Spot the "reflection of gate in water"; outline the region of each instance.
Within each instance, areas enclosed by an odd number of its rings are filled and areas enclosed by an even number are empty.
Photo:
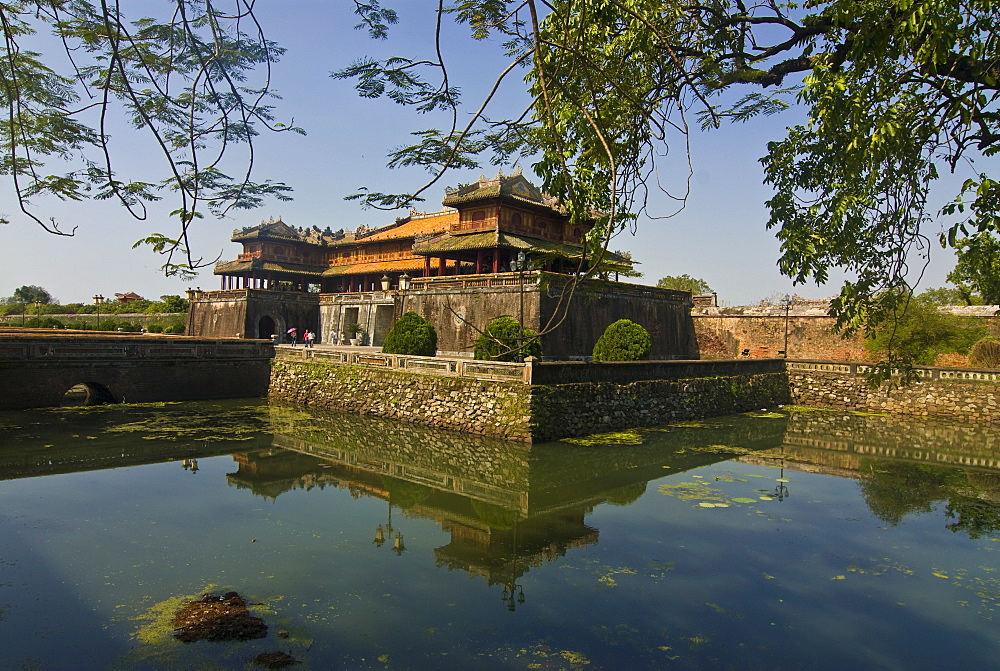
[[[393,325],[394,317],[394,305],[384,305],[376,305],[374,331],[372,337],[372,345],[377,346],[381,346],[386,335]]]

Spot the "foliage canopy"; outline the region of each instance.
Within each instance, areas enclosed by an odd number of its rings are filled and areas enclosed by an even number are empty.
[[[980,232],[956,242],[956,267],[948,276],[949,281],[953,282],[970,302],[975,294],[978,298],[980,303],[990,305],[1000,304],[1000,241],[992,232]]]
[[[0,125],[0,174],[10,178],[22,215],[54,234],[73,235],[53,219],[46,222],[27,208],[34,197],[47,195],[66,200],[115,199],[139,220],[147,218],[146,204],[160,199],[164,190],[175,194],[177,227],[172,234],[152,233],[138,241],[167,256],[163,268],[168,274],[187,275],[203,263],[191,253],[187,230],[206,210],[221,217],[234,208],[256,208],[267,195],[287,200],[288,187],[280,182],[253,181],[253,142],[262,129],[302,132],[293,126],[276,122],[271,105],[270,66],[284,50],[266,39],[248,1],[170,0],[158,15],[127,13],[124,4],[78,0],[16,1],[0,3],[0,102],[4,111]],[[118,140],[114,139],[120,122],[144,133],[163,161],[163,178],[156,184],[117,173]],[[222,171],[223,157],[243,146],[240,174],[231,177]],[[56,159],[71,166],[61,174],[50,174]]]
[[[693,294],[705,294],[713,291],[710,285],[704,280],[700,278],[694,278],[687,274],[677,276],[666,276],[657,281],[656,287],[690,292]]]
[[[24,285],[15,289],[12,296],[3,301],[7,304],[25,304],[37,302],[44,304],[49,304],[55,302],[52,296],[48,291],[41,287],[36,285]]]
[[[451,125],[414,132],[415,143],[390,154],[390,166],[422,165],[432,172],[431,185],[449,168],[477,166],[485,157],[498,164],[527,157],[546,191],[564,202],[572,219],[598,218],[590,242],[604,245],[645,210],[649,190],[661,187],[656,163],[675,145],[685,146],[692,121],[704,129],[775,112],[797,103],[807,111],[808,122],[788,129],[785,139],[770,144],[763,162],[766,182],[775,189],[769,222],[781,243],[780,270],[797,283],[825,283],[837,267],[850,277],[831,307],[842,330],[871,332],[875,325],[898,312],[911,287],[910,262],[928,255],[927,221],[938,212],[956,218],[940,240],[949,246],[975,231],[995,234],[1000,226],[1000,188],[979,165],[1000,148],[997,102],[1000,80],[1000,6],[991,0],[815,0],[806,4],[720,0],[693,4],[655,0],[469,0],[439,11],[441,18],[450,16],[476,39],[497,38],[510,60],[485,101],[476,101],[469,116],[459,116],[460,92],[443,59],[362,58],[333,76],[355,79],[361,96],[385,97],[423,112],[445,111]],[[496,119],[487,116],[500,85],[523,64],[532,102],[523,113]],[[357,5],[363,26],[382,39],[394,19],[375,0]],[[965,172],[968,178],[952,201],[931,203],[931,186],[949,170]],[[398,207],[420,196],[420,189],[408,194],[360,193],[356,196],[374,207]],[[684,202],[684,186],[671,196]],[[425,79],[421,67],[435,74]]]
[[[933,365],[937,354],[956,352],[966,354],[976,341],[984,337],[988,330],[977,318],[963,317],[939,311],[933,306],[922,301],[911,299],[901,303],[904,307],[900,313],[878,327],[866,341],[865,346],[870,352],[881,355],[891,352],[902,359],[916,364]]]

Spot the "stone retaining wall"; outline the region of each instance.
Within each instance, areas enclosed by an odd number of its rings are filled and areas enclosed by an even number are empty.
[[[358,412],[467,432],[528,442],[534,442],[640,426],[651,426],[677,420],[729,414],[788,402],[788,383],[784,372],[683,379],[642,380],[631,382],[579,382],[560,384],[530,385],[518,380],[489,380],[436,375],[315,360],[301,361],[281,355],[273,361],[269,396],[285,401]]]
[[[529,386],[521,382],[495,381],[427,375],[403,371],[315,361],[301,362],[280,358],[273,360],[269,396],[294,403],[347,410],[456,430],[523,441],[530,441]]]
[[[891,388],[885,385],[878,389],[871,389],[863,376],[837,371],[804,371],[792,369],[788,374],[792,402],[798,404],[868,412],[897,414],[926,417],[945,417],[952,420],[975,422],[997,422],[1000,418],[1000,385],[994,381],[939,380],[935,379],[921,380],[908,386]]]
[[[531,409],[534,420],[532,435],[536,442],[632,427],[661,425],[672,421],[719,416],[772,407],[789,402],[787,378],[783,372],[762,374],[673,380],[646,380],[623,384],[609,383],[579,383],[532,386]]]

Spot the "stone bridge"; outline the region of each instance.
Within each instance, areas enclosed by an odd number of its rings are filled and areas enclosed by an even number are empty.
[[[268,340],[214,339],[150,334],[99,333],[42,329],[0,329],[0,410],[109,402],[143,402],[260,397],[266,396],[269,382],[270,361],[274,354],[274,345]]]

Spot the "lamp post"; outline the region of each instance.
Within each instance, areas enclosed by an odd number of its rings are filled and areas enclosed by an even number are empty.
[[[411,279],[409,275],[404,272],[399,278],[398,283],[398,288],[401,294],[400,309],[400,317],[405,314],[405,304],[406,292],[409,288]]]
[[[97,322],[96,320],[95,330],[100,330],[100,307],[106,298],[102,295],[98,294],[98,295],[93,296],[93,300],[96,306]]]
[[[794,298],[787,294],[781,299],[785,309],[784,350],[783,348],[783,354],[784,358],[788,359],[788,340],[789,314],[790,308],[794,303]]]
[[[35,306],[36,314],[36,318],[40,318],[40,309],[43,303],[40,301],[35,300],[37,301],[33,301],[33,305]]]
[[[512,260],[511,265],[511,270],[518,272],[519,286],[519,318],[518,345],[517,362],[524,362],[523,350],[524,342],[524,290],[523,271],[527,266],[526,254],[522,251],[518,253],[516,260]]]

